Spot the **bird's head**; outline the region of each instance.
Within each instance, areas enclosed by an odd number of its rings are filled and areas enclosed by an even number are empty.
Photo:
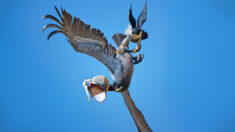
[[[90,99],[89,96],[90,95],[98,102],[103,102],[105,100],[106,96],[106,92],[108,89],[109,85],[109,81],[106,77],[102,75],[97,75],[99,76],[96,76],[91,79],[86,79],[83,83],[84,88],[85,88],[86,93],[88,97],[88,101]]]
[[[146,0],[145,5],[141,13],[138,18],[138,19],[136,24],[136,19],[133,17],[132,12],[132,6],[130,7],[129,12],[129,21],[131,25],[129,25],[126,31],[126,34],[131,36],[131,41],[136,42],[140,39],[143,40],[148,38],[148,33],[146,32],[141,28],[143,24],[144,24],[146,20],[147,10],[147,0]]]

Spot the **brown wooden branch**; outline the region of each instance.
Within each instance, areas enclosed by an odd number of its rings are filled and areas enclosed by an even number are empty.
[[[130,95],[129,91],[127,90],[124,92],[122,92],[122,95],[125,103],[128,108],[129,111],[132,117],[139,132],[152,132],[151,128],[150,128],[145,119],[142,113],[141,112],[136,106]]]

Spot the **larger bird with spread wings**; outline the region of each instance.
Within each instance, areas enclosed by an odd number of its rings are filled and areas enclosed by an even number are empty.
[[[58,24],[49,24],[43,27],[43,31],[49,28],[53,28],[57,29],[53,31],[48,35],[48,40],[55,34],[60,33],[64,34],[68,39],[68,40],[71,45],[75,50],[75,51],[89,55],[95,58],[104,64],[111,72],[112,77],[113,81],[113,84],[108,86],[107,90],[111,91],[122,92],[129,88],[133,72],[133,63],[139,63],[143,58],[143,56],[139,54],[140,55],[136,57],[132,57],[129,48],[129,40],[135,40],[135,42],[140,41],[147,38],[147,33],[141,30],[141,25],[142,26],[146,19],[146,4],[137,22],[138,22],[138,29],[135,24],[135,20],[132,15],[131,7],[129,13],[129,20],[134,30],[130,29],[131,33],[125,35],[118,33],[113,35],[113,38],[117,45],[118,46],[122,46],[121,50],[117,50],[110,44],[108,44],[107,40],[99,29],[91,28],[90,25],[86,24],[81,20],[79,18],[73,17],[63,9],[61,7],[61,14],[55,6],[55,9],[60,19],[60,20],[55,17],[51,15],[45,15],[42,19],[50,19],[56,22]],[[92,84],[96,84],[103,85],[93,81],[94,83]],[[88,86],[87,81],[83,84]],[[90,84],[92,81],[89,81],[89,86],[91,86]],[[125,43],[123,47],[123,45],[125,39]],[[118,53],[122,50],[122,53]],[[94,92],[97,93],[97,91]]]

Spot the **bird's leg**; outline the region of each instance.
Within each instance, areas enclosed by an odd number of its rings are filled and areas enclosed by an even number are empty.
[[[141,40],[140,39],[137,43],[136,47],[137,48],[133,49],[133,53],[138,53],[136,52],[140,51],[141,46],[141,42],[140,44]]]
[[[120,53],[124,53],[123,49],[124,49],[129,42],[129,37],[127,37],[121,42],[123,43],[119,46],[118,50],[115,51],[116,54]]]
[[[121,88],[116,88],[118,87],[114,84],[111,85],[110,84],[108,89],[106,89],[106,92],[111,91],[115,92],[119,92],[119,90],[123,89]]]
[[[140,50],[141,46],[141,40],[143,31],[141,31],[139,35],[139,40],[138,41],[135,49],[133,49],[133,53],[136,53]]]
[[[133,64],[137,64],[141,62],[143,60],[144,56],[144,54],[135,53],[139,56],[133,57]]]
[[[118,50],[115,51],[116,54],[123,53],[124,53],[123,48],[124,50],[125,45],[120,45]]]
[[[114,82],[111,86],[110,84],[108,89],[106,89],[106,92],[110,91],[117,92],[121,92],[121,91],[123,88],[123,86],[117,86]]]

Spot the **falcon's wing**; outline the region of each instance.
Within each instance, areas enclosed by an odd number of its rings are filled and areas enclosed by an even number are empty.
[[[118,69],[116,68],[122,68],[122,64],[120,58],[119,60],[115,54],[115,50],[116,50],[112,45],[108,44],[106,39],[103,34],[99,29],[91,28],[90,29],[90,25],[86,24],[81,20],[78,18],[74,17],[73,20],[71,15],[64,10],[62,9],[61,8],[62,16],[61,15],[57,8],[55,7],[56,10],[59,16],[61,21],[60,21],[55,17],[51,15],[47,15],[42,18],[45,19],[51,19],[55,21],[59,24],[59,26],[55,24],[49,24],[43,27],[43,31],[44,30],[48,28],[54,28],[58,29],[53,31],[48,35],[48,39],[49,41],[50,37],[57,33],[63,33],[68,39],[68,40],[74,49],[78,52],[84,53],[89,55],[95,58],[107,66],[112,73]]]
[[[137,23],[137,27],[141,29],[142,25],[145,23],[147,15],[147,0],[146,0],[145,5],[141,13],[138,18]]]

